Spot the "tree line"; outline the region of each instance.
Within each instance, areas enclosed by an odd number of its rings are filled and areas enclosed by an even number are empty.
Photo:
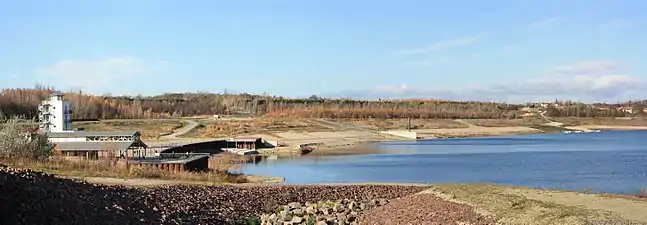
[[[487,102],[426,100],[376,100],[326,99],[315,96],[308,98],[289,98],[273,96],[245,94],[187,93],[172,93],[153,96],[95,96],[78,91],[64,93],[64,98],[71,103],[73,120],[105,119],[132,119],[165,118],[188,116],[221,114],[225,115],[240,114],[283,117],[324,118],[419,118],[423,119],[444,118],[512,119],[521,117],[524,112],[519,109],[533,105],[512,104]],[[0,92],[0,119],[21,116],[29,119],[37,117],[38,107],[42,100],[47,99],[56,90],[50,87],[37,86],[29,89],[5,89]],[[600,106],[577,103],[568,103],[560,107],[548,106],[547,116],[558,117],[572,116],[581,117],[610,117],[627,116],[627,113],[615,109],[601,110]]]

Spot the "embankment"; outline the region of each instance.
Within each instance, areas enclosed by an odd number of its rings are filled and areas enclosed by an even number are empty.
[[[74,180],[61,178],[39,172],[18,169],[4,168],[0,170],[0,212],[3,216],[2,223],[11,224],[185,224],[232,224],[237,220],[256,217],[262,212],[271,210],[278,205],[299,201],[307,201],[314,202],[322,200],[346,198],[360,200],[379,198],[391,199],[406,196],[421,191],[425,187],[417,186],[373,185],[290,186],[261,186],[243,187],[221,186],[166,186],[150,188],[133,188],[121,186],[95,185]]]
[[[304,218],[308,213],[317,221],[347,221],[351,218],[357,219],[360,224],[424,224],[433,222],[437,224],[516,224],[545,225],[562,224],[566,225],[593,224],[646,224],[647,218],[643,212],[647,205],[647,201],[638,198],[601,195],[479,184],[446,184],[429,186],[417,185],[317,185],[301,186],[279,185],[239,186],[184,186],[180,185],[143,188],[116,186],[95,185],[32,171],[8,168],[1,168],[0,176],[0,214],[4,215],[2,222],[8,224],[172,224],[234,224],[239,221],[257,225],[263,215],[264,220],[293,219],[298,217],[299,224],[307,224]],[[314,202],[329,202],[313,205]]]

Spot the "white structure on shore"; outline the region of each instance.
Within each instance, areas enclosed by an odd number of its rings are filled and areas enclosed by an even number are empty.
[[[71,111],[70,102],[63,100],[63,94],[55,93],[51,95],[49,100],[44,100],[38,107],[39,112],[40,130],[47,134],[49,142],[65,156],[92,158],[96,158],[104,156],[118,156],[141,155],[144,150],[148,147],[140,140],[140,132],[133,131],[99,132],[73,131],[71,124]]]
[[[63,100],[63,94],[55,93],[51,95],[49,100],[46,100],[41,103],[38,108],[39,112],[40,128],[45,132],[72,132],[71,124],[70,120],[71,118],[71,114],[70,105],[68,101]]]

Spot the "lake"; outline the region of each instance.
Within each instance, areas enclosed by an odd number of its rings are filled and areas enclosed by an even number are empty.
[[[342,156],[307,156],[273,160],[264,160],[256,164],[246,164],[241,171],[246,174],[252,174],[285,177],[286,183],[298,184],[365,182],[445,183],[449,182],[470,183],[479,182],[581,191],[588,190],[615,193],[634,193],[647,186],[647,131],[606,131],[608,132],[564,134],[560,133],[491,137],[429,140],[405,142],[388,142],[371,145],[379,150],[381,154]]]

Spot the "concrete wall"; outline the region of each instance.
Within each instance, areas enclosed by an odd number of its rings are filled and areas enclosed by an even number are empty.
[[[279,145],[278,140],[274,140],[270,141],[268,140],[264,140],[265,144],[265,147],[271,148],[278,147]]]
[[[228,143],[224,140],[216,140],[218,141],[213,141],[194,143],[170,148],[163,151],[161,153],[204,153],[217,154],[223,152],[222,148],[226,148]]]
[[[192,172],[199,171],[207,171],[209,168],[209,157],[203,157],[198,159],[190,161],[191,162],[186,163],[185,168],[187,170]]]
[[[379,133],[388,134],[405,138],[412,139],[417,139],[418,137],[417,132],[410,131],[404,130],[391,130],[387,131],[382,131]]]

